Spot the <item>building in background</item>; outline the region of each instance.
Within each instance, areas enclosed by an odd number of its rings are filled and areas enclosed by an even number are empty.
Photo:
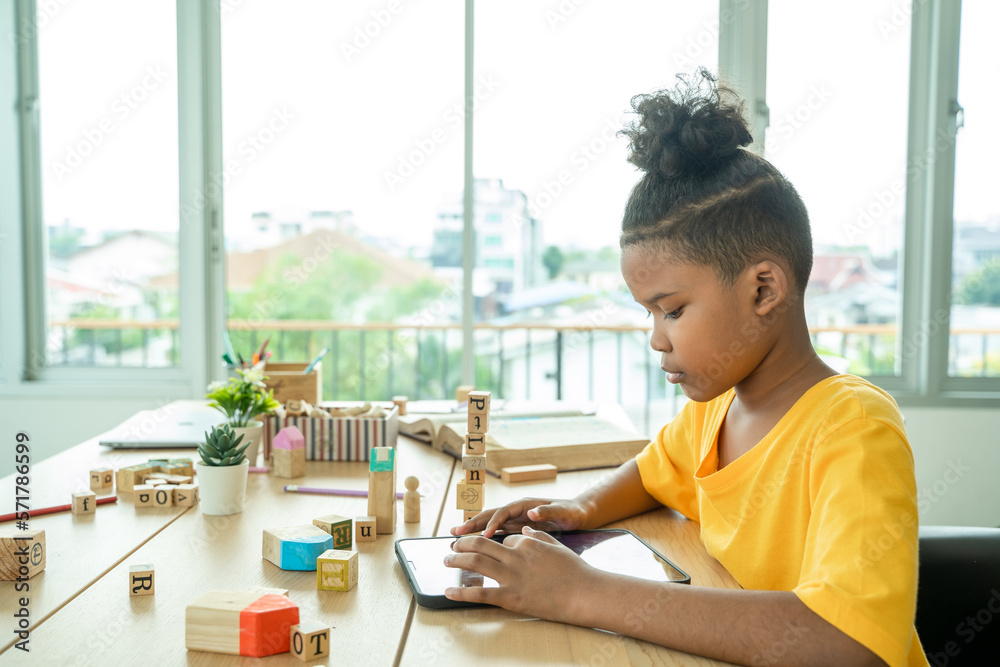
[[[476,179],[475,184],[475,218],[474,222],[475,254],[473,278],[473,292],[479,302],[500,303],[512,292],[536,285],[544,280],[545,272],[542,262],[541,223],[529,215],[526,196],[522,191],[506,189],[501,179]],[[456,197],[439,207],[430,258],[436,274],[451,280],[460,279],[462,270],[463,206],[461,197]]]

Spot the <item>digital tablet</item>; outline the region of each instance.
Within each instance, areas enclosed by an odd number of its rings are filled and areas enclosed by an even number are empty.
[[[690,577],[630,531],[622,529],[599,529],[601,530],[570,531],[551,534],[561,543],[579,555],[590,565],[601,570],[654,581],[690,584]],[[497,587],[496,581],[474,572],[445,566],[443,561],[446,555],[452,553],[451,545],[458,537],[445,537],[400,539],[394,544],[397,558],[404,571],[418,604],[425,607],[439,608],[479,606],[475,603],[448,600],[443,592],[450,587]],[[501,541],[510,535],[496,535],[491,539]]]

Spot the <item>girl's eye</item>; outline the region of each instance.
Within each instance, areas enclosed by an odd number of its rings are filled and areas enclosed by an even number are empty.
[[[680,315],[682,308],[677,309],[664,315],[665,319],[677,319]]]

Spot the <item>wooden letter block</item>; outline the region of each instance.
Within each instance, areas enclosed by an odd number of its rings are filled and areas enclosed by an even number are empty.
[[[150,477],[142,481],[142,485],[146,486],[153,487],[159,486],[167,484],[166,480],[156,477]]]
[[[407,490],[404,494],[404,523],[420,523],[420,496],[416,489],[419,487],[419,479],[413,476],[408,476],[404,481],[404,485]]]
[[[290,631],[292,626],[299,624],[299,607],[286,596],[238,591],[212,591],[202,596],[186,608],[185,619],[185,644],[188,649],[253,657],[260,657],[288,652],[290,648]]]
[[[275,435],[273,440],[271,461],[272,473],[275,477],[290,478],[301,477],[305,475],[305,463],[306,459],[304,442],[304,437],[297,427],[289,426],[284,428]]]
[[[355,542],[372,542],[376,541],[376,517],[372,516],[361,516],[354,519],[355,531]]]
[[[467,433],[465,437],[465,454],[476,455],[486,455],[486,434],[479,434]]]
[[[480,511],[483,507],[483,485],[477,484],[468,484],[464,481],[459,481],[456,486],[456,491],[457,509],[464,510],[475,510]]]
[[[349,518],[338,515],[329,515],[312,520],[314,524],[333,537],[333,549],[351,549],[352,545],[352,522]]]
[[[0,580],[11,581],[28,579],[45,569],[45,531],[40,529],[26,530],[19,530],[14,524],[0,529]]]
[[[194,468],[192,460],[188,458],[169,459],[166,465],[161,465],[159,471],[169,474],[193,477],[194,473]]]
[[[330,626],[315,622],[297,624],[291,627],[290,645],[292,655],[304,661],[309,661],[323,657],[329,656],[330,637],[329,639]]]
[[[153,489],[154,502],[154,506],[159,507],[169,507],[174,505],[174,496],[176,488],[176,485],[168,484],[162,484]]]
[[[136,508],[143,507],[154,507],[154,487],[149,485],[137,485],[133,488],[134,496],[134,504]]]
[[[476,516],[481,512],[474,510],[463,510],[463,522],[468,521]]]
[[[330,550],[319,556],[317,563],[317,590],[349,591],[358,583],[358,551]]]
[[[486,456],[482,455],[463,455],[462,460],[462,470],[486,470]]]
[[[91,514],[95,513],[96,507],[96,494],[92,491],[86,491],[82,492],[77,492],[72,494],[72,513],[78,515]]]
[[[95,491],[99,490],[112,489],[114,480],[114,472],[109,468],[103,467],[90,470],[90,488]]]
[[[387,447],[376,447],[371,450],[368,499],[368,515],[376,516],[376,530],[378,534],[390,534],[394,532],[396,523],[396,473],[394,457],[395,449]]]
[[[456,393],[455,398],[456,402],[460,403],[467,402],[469,393],[475,390],[474,385],[461,385],[456,388]]]
[[[134,487],[142,482],[143,477],[145,474],[157,471],[157,467],[144,463],[122,468],[117,471],[117,487],[119,492],[133,492]]]
[[[174,490],[174,499],[177,506],[192,506],[198,503],[200,499],[198,486],[193,484],[178,484]]]
[[[480,485],[485,483],[485,470],[465,470],[465,482],[468,484],[476,484]]]
[[[488,418],[490,399],[490,392],[478,391],[471,391],[468,396],[468,433],[473,434],[485,434],[488,430]]]
[[[130,597],[155,595],[155,572],[153,564],[143,564],[129,566],[129,587]]]
[[[333,537],[314,525],[264,529],[263,534],[263,557],[283,570],[310,571],[315,570],[318,556],[333,547]]]
[[[555,465],[548,464],[519,466],[503,468],[501,471],[501,480],[505,483],[519,482],[535,480],[550,479],[555,479],[557,475],[558,469]]]

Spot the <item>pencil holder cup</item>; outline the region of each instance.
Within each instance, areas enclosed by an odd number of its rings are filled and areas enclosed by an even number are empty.
[[[321,376],[322,362],[318,362],[308,374],[302,372],[309,366],[308,362],[296,363],[274,363],[268,362],[264,370],[266,387],[274,390],[274,399],[283,404],[290,400],[303,400],[314,406],[318,405],[322,400],[322,387]]]

